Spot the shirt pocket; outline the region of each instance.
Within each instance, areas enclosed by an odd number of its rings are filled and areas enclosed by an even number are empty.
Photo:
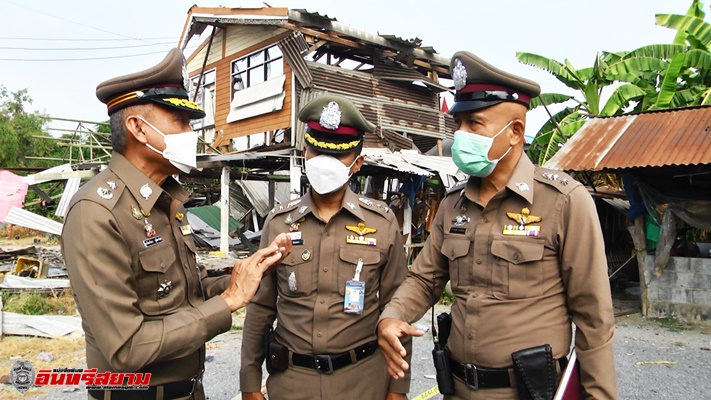
[[[443,240],[440,252],[444,256],[449,260],[449,272],[452,290],[454,292],[465,292],[470,284],[473,265],[472,258],[470,254],[471,242],[469,239],[459,239],[447,238]]]
[[[496,297],[515,299],[534,297],[542,293],[543,266],[542,262],[545,248],[545,240],[541,238],[529,238],[524,240],[496,239],[492,240],[491,251],[492,255],[496,257],[497,264],[494,268],[494,281],[509,283],[505,285],[498,285],[499,290],[493,291]],[[507,288],[507,294],[503,290]]]
[[[339,252],[340,264],[338,267],[337,280],[338,292],[345,297],[345,290],[346,282],[350,280],[354,280],[356,268],[359,261],[363,261],[363,266],[359,278],[360,281],[365,282],[365,293],[368,294],[379,289],[380,266],[382,258],[379,250],[362,246],[356,249],[353,245],[341,247]]]
[[[279,294],[288,297],[308,296],[316,290],[316,267],[313,265],[315,257],[313,253],[313,249],[300,246],[295,246],[289,256],[283,260],[276,270],[277,278],[277,283]]]
[[[184,295],[184,289],[178,272],[175,268],[171,268],[175,262],[176,256],[172,247],[166,246],[151,247],[143,250],[138,254],[140,269],[137,274],[138,296],[138,306],[145,315],[159,315],[167,311],[178,307]]]

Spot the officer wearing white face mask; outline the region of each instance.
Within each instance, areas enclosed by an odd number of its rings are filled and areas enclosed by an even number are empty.
[[[470,177],[450,190],[440,204],[428,240],[412,266],[410,274],[383,312],[378,326],[379,342],[386,356],[391,374],[402,376],[409,366],[403,356],[408,353],[399,342],[405,337],[424,334],[408,324],[420,319],[450,280],[455,300],[451,308],[451,332],[440,365],[448,365],[441,377],[447,379],[453,390],[445,393],[445,399],[552,399],[572,341],[571,322],[576,326],[575,343],[584,398],[615,399],[617,392],[612,348],[614,322],[604,245],[595,205],[586,188],[561,171],[550,170],[533,165],[523,151],[526,112],[530,101],[541,93],[538,84],[498,69],[469,52],[461,51],[453,55],[450,68],[456,91],[454,104],[450,111],[458,125],[451,151],[454,163]]]
[[[365,132],[374,132],[375,126],[367,121],[351,101],[341,96],[321,95],[302,107],[298,118],[306,124],[304,157],[306,173],[311,189],[302,197],[277,206],[271,211],[263,229],[262,244],[286,232],[292,240],[293,252],[277,268],[276,273],[264,278],[258,292],[248,306],[244,329],[240,383],[243,399],[261,399],[262,365],[265,361],[270,374],[267,383],[269,399],[309,400],[347,398],[380,399],[406,399],[410,379],[389,379],[384,358],[377,346],[375,330],[380,312],[407,274],[407,265],[397,219],[385,203],[356,194],[347,185],[350,177],[360,169],[364,159],[360,155]]]
[[[147,70],[111,79],[98,85],[97,98],[107,105],[111,125],[113,154],[108,167],[81,188],[70,202],[62,235],[62,249],[86,338],[86,360],[88,368],[103,372],[125,372],[149,374],[148,388],[129,387],[124,390],[101,387],[89,388],[89,399],[205,399],[202,380],[206,341],[232,327],[231,311],[244,307],[256,290],[263,274],[290,251],[291,243],[286,235],[278,236],[253,256],[235,263],[231,277],[208,277],[204,267],[196,263],[196,249],[183,203],[189,194],[170,176],[180,171],[187,173],[196,166],[197,135],[190,128],[189,119],[203,118],[205,114],[199,106],[188,99],[184,59],[179,49],[172,49],[161,63]]]

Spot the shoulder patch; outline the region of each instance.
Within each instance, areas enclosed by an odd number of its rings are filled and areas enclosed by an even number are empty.
[[[563,194],[569,194],[573,189],[583,184],[570,177],[567,173],[560,171],[537,167],[536,167],[534,175],[534,180],[543,183],[556,189]]]
[[[291,211],[295,209],[299,206],[301,202],[301,198],[297,198],[286,203],[281,203],[277,205],[272,209],[270,210],[269,214],[277,215],[280,214]]]
[[[373,211],[386,218],[388,217],[388,214],[392,216],[393,215],[390,209],[387,204],[382,201],[369,198],[361,196],[359,196],[358,200],[360,203],[362,208],[368,210]]]
[[[70,207],[78,201],[87,200],[101,205],[110,210],[113,209],[125,188],[125,185],[114,173],[107,169],[98,174],[82,186],[72,199]]]

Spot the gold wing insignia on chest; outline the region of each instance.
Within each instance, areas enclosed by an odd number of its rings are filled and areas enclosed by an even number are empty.
[[[542,217],[533,215],[530,214],[530,210],[525,206],[520,213],[512,212],[507,212],[506,215],[520,225],[523,226],[533,223],[540,222],[542,219]]]
[[[344,227],[348,230],[358,234],[359,236],[363,236],[372,233],[374,233],[378,230],[375,228],[367,228],[364,222],[360,222],[356,225],[358,226],[347,225]]]

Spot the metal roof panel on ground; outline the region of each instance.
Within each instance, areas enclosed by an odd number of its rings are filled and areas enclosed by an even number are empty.
[[[272,209],[269,206],[269,183],[262,181],[241,181],[235,181],[242,189],[245,194],[260,216],[264,217]],[[289,194],[290,186],[288,182],[275,182],[275,204],[277,203],[288,202],[290,198]]]
[[[701,106],[688,108],[664,110],[611,117],[592,118],[546,163],[544,167],[561,170],[584,171],[597,171],[633,168],[711,164],[711,106]]]

